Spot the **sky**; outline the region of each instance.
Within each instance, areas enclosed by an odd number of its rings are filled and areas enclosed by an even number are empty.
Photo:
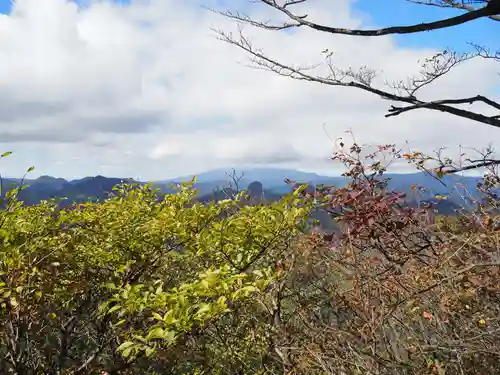
[[[0,152],[13,151],[13,155],[0,161],[0,172],[5,176],[21,176],[29,166],[35,165],[34,177],[45,174],[67,178],[101,175],[156,180],[195,174],[211,169],[247,166],[275,166],[335,175],[341,170],[328,159],[336,147],[334,140],[350,129],[361,144],[393,143],[428,153],[441,146],[448,147],[450,155],[458,155],[460,147],[481,148],[500,141],[500,130],[441,113],[421,111],[390,118],[383,117],[390,103],[372,95],[348,88],[335,88],[295,80],[247,67],[249,56],[237,48],[217,40],[211,28],[235,30],[234,22],[200,7],[204,5],[221,9],[242,10],[261,20],[282,19],[271,9],[242,0],[137,0],[72,2],[63,0],[0,0]],[[465,49],[469,41],[499,48],[497,36],[500,23],[485,20],[438,32],[394,37],[358,38],[318,33],[305,28],[289,33],[264,31],[245,26],[244,31],[255,46],[281,61],[294,64],[312,64],[324,61],[321,52],[325,47],[334,52],[334,60],[342,67],[367,65],[381,71],[377,81],[403,79],[418,72],[418,62],[446,48]],[[318,22],[345,27],[372,27],[423,22],[458,13],[437,8],[415,5],[403,0],[334,0],[311,0],[299,6]],[[426,99],[482,94],[500,99],[499,65],[489,61],[473,60],[460,66],[422,93]]]

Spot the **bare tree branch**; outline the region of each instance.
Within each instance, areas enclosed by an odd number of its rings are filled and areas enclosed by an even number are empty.
[[[451,106],[455,104],[471,103],[480,101],[498,110],[499,103],[480,95],[472,98],[440,100],[436,101],[425,101],[417,99],[413,94],[422,87],[433,82],[460,62],[472,58],[476,55],[459,58],[452,57],[453,62],[446,64],[438,64],[438,68],[434,75],[428,72],[421,80],[415,79],[411,80],[410,84],[401,86],[406,91],[406,95],[395,94],[372,87],[371,84],[374,77],[374,71],[365,67],[356,72],[351,69],[345,70],[338,69],[328,62],[329,76],[320,76],[308,72],[315,67],[308,66],[296,67],[279,62],[265,54],[262,50],[254,48],[248,38],[243,35],[240,28],[238,39],[234,37],[232,33],[226,33],[220,30],[215,30],[220,40],[236,46],[242,49],[253,56],[251,61],[257,68],[273,72],[277,74],[299,80],[321,83],[332,86],[352,87],[375,94],[387,100],[406,103],[411,106],[400,108],[392,106],[386,117],[395,116],[407,111],[417,109],[431,109],[441,111],[496,127],[500,129],[500,118],[496,115],[490,116]]]
[[[408,78],[406,83],[401,81],[390,86],[404,91],[409,96],[415,96],[420,89],[433,83],[456,67],[462,63],[480,56],[480,57],[484,57],[479,46],[474,46],[476,51],[473,53],[458,53],[446,50],[428,58],[423,62],[418,76]]]
[[[481,57],[485,59],[491,59],[500,62],[500,51],[492,51],[489,49],[483,46],[472,43],[468,43],[475,48],[477,56]]]
[[[452,27],[482,18],[499,15],[500,13],[500,0],[490,0],[486,6],[472,10],[457,16],[427,23],[423,23],[406,26],[394,26],[385,28],[365,30],[340,28],[323,25],[307,20],[308,15],[299,15],[294,13],[288,9],[289,5],[301,3],[305,1],[290,1],[280,4],[275,0],[260,0],[260,2],[269,6],[285,14],[293,22],[280,25],[272,25],[265,23],[254,21],[249,17],[240,13],[224,12],[222,14],[230,18],[256,26],[267,29],[274,30],[279,30],[304,26],[319,31],[334,34],[340,34],[354,36],[378,36],[396,34],[408,34],[435,30]]]
[[[387,117],[396,116],[404,112],[410,111],[410,110],[426,108],[431,109],[439,109],[438,105],[463,104],[471,104],[479,101],[484,103],[500,111],[500,104],[492,100],[480,95],[476,95],[478,96],[468,98],[454,99],[445,99],[441,100],[422,103],[409,106],[405,107],[399,107],[393,106],[389,109],[389,113],[384,116]],[[494,121],[496,116],[492,116]]]
[[[468,12],[472,12],[478,9],[470,4],[472,3],[470,2],[450,0],[406,0],[409,2],[416,4],[433,6],[443,8],[453,8],[462,10],[466,10]],[[500,16],[495,15],[487,17],[490,19],[496,21],[500,21]],[[475,3],[488,3],[488,0],[482,1],[475,1]]]
[[[500,62],[500,51],[492,51],[481,45],[468,43],[472,48],[472,52],[460,53],[446,50],[431,57],[424,61],[418,74],[403,81],[385,84],[392,90],[375,87],[374,82],[378,72],[364,65],[356,71],[351,68],[343,69],[336,66],[331,59],[333,53],[326,49],[322,52],[326,57],[326,72],[314,71],[321,65],[298,66],[279,61],[260,49],[254,47],[241,30],[241,24],[248,24],[258,28],[275,31],[293,28],[305,27],[321,32],[354,36],[378,36],[396,34],[409,34],[448,28],[483,18],[500,21],[500,0],[406,0],[412,3],[447,8],[453,8],[463,12],[457,16],[436,21],[405,26],[394,26],[371,30],[349,29],[323,25],[310,20],[307,14],[300,14],[294,6],[308,2],[305,0],[249,0],[250,2],[263,4],[285,15],[287,19],[281,23],[253,19],[250,15],[229,11],[219,13],[237,22],[239,35],[216,30],[220,40],[238,47],[251,55],[250,61],[253,68],[269,71],[293,79],[318,83],[331,86],[356,88],[379,96],[384,99],[405,104],[401,106],[391,105],[385,117],[392,117],[415,110],[425,109],[443,112],[495,127],[500,129],[500,103],[482,93],[469,97],[426,99],[417,96],[421,89],[431,85],[462,63],[477,58],[481,58]],[[448,168],[457,171],[497,165],[490,160],[485,163],[472,163],[465,169]],[[472,104],[484,104],[490,112],[484,113],[476,109],[472,109]],[[464,104],[470,105],[465,109]]]

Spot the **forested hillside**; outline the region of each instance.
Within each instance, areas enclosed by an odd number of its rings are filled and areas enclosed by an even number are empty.
[[[138,0],[0,0],[0,149],[9,150],[0,154],[0,375],[500,375],[500,157],[494,147],[499,142],[500,114],[500,0],[202,0],[192,1]]]
[[[248,192],[220,191],[223,196],[202,203],[190,183],[182,183],[174,193],[164,194],[146,184],[127,184],[116,187],[112,196],[102,202],[64,207],[45,201],[29,207],[16,200],[20,189],[9,190],[0,214],[2,239],[0,289],[3,323],[0,371],[18,374],[96,374],[103,371],[110,374],[283,373],[324,374],[322,362],[351,374],[359,367],[390,373],[396,368],[459,368],[493,374],[499,363],[489,353],[497,349],[499,278],[497,204],[494,181],[487,174],[482,205],[449,218],[437,216],[432,208],[401,205],[405,194],[390,191],[379,173],[368,176],[347,154],[335,155],[348,166],[350,181],[345,187],[310,188],[290,180],[291,193],[273,201],[252,200]],[[334,233],[316,233],[311,212],[320,207],[336,226]],[[365,168],[378,169],[377,156]],[[251,185],[253,193],[261,193],[259,184]]]

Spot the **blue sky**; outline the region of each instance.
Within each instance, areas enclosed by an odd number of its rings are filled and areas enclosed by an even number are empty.
[[[429,6],[414,4],[404,0],[385,0],[381,1],[367,0],[357,0],[354,5],[355,9],[365,14],[369,14],[373,23],[382,26],[391,26],[397,23],[404,25],[435,21],[445,17],[451,17],[460,14],[460,11]],[[469,23],[449,29],[440,30],[429,33],[421,33],[399,36],[395,37],[402,46],[419,46],[462,48],[466,42],[470,42],[490,44],[496,40],[495,36],[498,30],[495,30],[495,22],[486,19]]]
[[[445,17],[450,17],[459,14],[459,11],[428,6],[414,4],[404,0],[385,0],[381,1],[369,0],[355,0],[353,3],[353,10],[360,13],[369,25],[386,26],[394,25],[397,23],[402,25],[433,21]],[[395,36],[401,46],[431,47],[442,48],[449,47],[459,49],[463,49],[466,42],[471,42],[484,43],[490,46],[495,40],[496,31],[494,23],[487,20],[480,20],[480,21],[469,23],[455,27],[451,30],[441,30],[430,33],[420,33],[401,36]],[[0,13],[9,14],[12,5],[10,0],[0,0]],[[116,3],[126,4],[134,0],[115,0]],[[86,1],[82,0],[77,2],[83,3]]]
[[[441,18],[454,16],[460,14],[460,11],[416,4],[403,0],[385,0],[381,1],[369,0],[352,0],[352,8],[354,13],[364,19],[367,27],[373,26],[377,27],[398,25],[406,25],[437,20]],[[495,22],[485,19],[458,26],[453,28],[434,31],[430,33],[420,33],[405,35],[396,35],[395,37],[399,45],[403,47],[428,47],[441,49],[448,48],[463,50],[468,48],[466,42],[471,42],[491,46],[496,40]],[[12,0],[0,0],[0,14],[8,14],[12,6]],[[113,2],[121,4],[129,4],[132,0],[113,0]],[[88,0],[74,0],[78,3],[83,4]],[[226,2],[221,0],[221,5]]]
[[[1,13],[5,14],[10,12],[11,5],[11,1],[9,0],[0,0],[0,13]]]

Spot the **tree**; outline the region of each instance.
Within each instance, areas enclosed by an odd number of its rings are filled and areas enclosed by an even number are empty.
[[[204,360],[189,355],[191,342],[204,333],[211,321],[231,313],[235,304],[263,292],[276,278],[275,260],[297,239],[308,210],[296,194],[284,200],[264,206],[241,207],[236,199],[206,204],[195,201],[196,192],[190,184],[183,184],[178,193],[161,196],[148,185],[118,185],[114,195],[104,202],[83,204],[61,209],[46,200],[35,206],[24,206],[17,199],[19,188],[10,190],[6,195],[4,209],[0,211],[0,373],[23,375],[46,374],[96,374],[102,371],[112,374],[174,374],[197,373]]]
[[[418,97],[422,88],[433,84],[436,80],[445,75],[463,62],[478,58],[489,59],[500,62],[500,50],[495,51],[478,44],[471,44],[472,50],[468,52],[460,52],[445,50],[426,60],[418,76],[409,78],[407,81],[390,84],[388,88],[375,87],[373,82],[378,72],[368,67],[357,71],[336,66],[331,59],[332,54],[325,49],[326,62],[328,74],[318,76],[308,67],[298,67],[279,61],[253,45],[239,28],[239,35],[234,35],[223,30],[217,30],[219,39],[242,49],[251,55],[254,66],[294,79],[308,81],[327,85],[356,88],[379,96],[384,99],[401,104],[390,106],[386,117],[396,116],[416,110],[425,109],[443,112],[483,124],[500,128],[500,104],[492,99],[482,95],[460,98],[437,98],[433,100],[424,100]],[[309,18],[307,14],[294,11],[298,5],[305,6],[308,0],[264,0],[252,1],[248,2],[261,3],[272,8],[287,18],[286,22],[276,23],[255,19],[241,12],[228,10],[219,13],[242,24],[273,31],[287,30],[297,28],[309,28],[321,33],[340,34],[354,37],[359,36],[375,37],[394,34],[413,34],[448,28],[486,18],[493,23],[500,21],[500,0],[404,0],[417,4],[445,8],[453,8],[461,12],[456,16],[431,22],[404,26],[398,25],[379,29],[363,30],[349,29],[320,24]],[[469,160],[468,169],[500,164],[500,160],[491,159],[491,152],[486,152],[478,160]],[[487,106],[493,114],[489,115],[470,109],[462,108],[463,103],[471,105],[480,102]],[[447,166],[449,171],[455,172],[464,168]]]
[[[435,218],[429,205],[413,208],[403,204],[404,194],[388,190],[383,174],[390,160],[408,158],[392,145],[381,145],[366,158],[361,147],[354,143],[349,150],[335,153],[334,158],[345,165],[350,182],[344,187],[325,186],[318,189],[315,197],[335,216],[340,228],[340,233],[321,237],[314,233],[284,260],[283,275],[266,300],[270,317],[267,330],[273,333],[274,358],[285,370],[273,373],[298,374],[392,375],[497,374],[500,369],[499,301],[500,295],[500,253],[494,239],[499,239],[498,220],[498,194],[485,188],[485,201],[473,212],[463,212],[452,218]],[[498,178],[494,178],[493,189],[498,191]]]

